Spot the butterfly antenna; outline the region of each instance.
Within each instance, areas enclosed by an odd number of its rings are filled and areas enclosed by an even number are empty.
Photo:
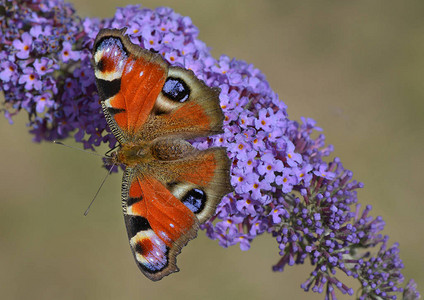
[[[95,195],[89,205],[84,213],[84,216],[87,216],[92,205],[101,189],[109,175],[111,174],[112,170],[115,165],[114,163],[110,168],[108,172],[104,178]]]
[[[106,157],[105,156],[94,152],[92,152],[82,149],[76,147],[70,146],[58,141],[54,140],[53,143],[56,144],[76,150],[80,151],[94,155],[102,157]]]

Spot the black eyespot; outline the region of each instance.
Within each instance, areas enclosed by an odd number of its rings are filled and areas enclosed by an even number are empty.
[[[203,190],[195,188],[195,189],[190,190],[182,199],[182,203],[186,205],[193,213],[198,213],[202,211],[205,205],[206,201],[206,194]]]
[[[186,83],[181,79],[180,78],[168,77],[166,81],[162,90],[162,92],[165,96],[171,100],[176,101],[182,103],[188,100],[190,94],[190,90]]]
[[[97,68],[100,72],[104,72],[105,70],[106,65],[105,61],[106,60],[102,58],[102,60],[101,58],[97,64]]]

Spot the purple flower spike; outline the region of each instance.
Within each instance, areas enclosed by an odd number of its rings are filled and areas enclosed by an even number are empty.
[[[28,112],[31,131],[35,141],[41,141],[65,138],[73,134],[76,141],[91,149],[103,142],[114,148],[116,140],[110,132],[100,107],[90,58],[94,39],[101,28],[126,28],[132,42],[163,55],[170,64],[190,69],[209,86],[219,88],[221,105],[225,116],[223,133],[207,139],[196,139],[192,144],[201,149],[217,146],[227,148],[228,157],[232,160],[231,179],[235,192],[224,197],[218,206],[215,215],[202,226],[208,236],[224,247],[238,245],[244,251],[249,250],[257,236],[268,232],[276,241],[277,263],[272,267],[273,271],[283,271],[286,267],[311,261],[311,273],[301,287],[306,291],[325,293],[325,299],[336,299],[336,293],[353,295],[354,291],[338,278],[341,273],[358,280],[361,287],[357,294],[360,299],[394,299],[403,292],[404,299],[418,299],[419,295],[414,281],[410,281],[404,291],[401,285],[404,279],[401,271],[403,267],[397,243],[389,247],[388,237],[381,234],[385,224],[381,217],[371,217],[371,206],[360,207],[356,191],[364,185],[353,179],[353,173],[346,169],[337,157],[331,161],[325,158],[333,152],[333,146],[325,144],[325,135],[313,138],[320,129],[312,119],[302,117],[301,122],[289,120],[285,105],[271,89],[263,74],[251,64],[224,56],[217,59],[212,57],[207,46],[198,39],[198,31],[189,18],[181,16],[168,8],[142,9],[138,6],[119,8],[113,18],[101,20],[77,17],[72,6],[59,0],[37,0],[33,1],[6,1],[4,14],[0,15],[0,43],[0,87],[4,94],[7,109],[3,110],[10,123],[16,113],[23,110]]]

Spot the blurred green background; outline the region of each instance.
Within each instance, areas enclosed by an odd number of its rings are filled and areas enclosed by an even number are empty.
[[[373,205],[372,215],[381,215],[387,223],[384,233],[390,235],[390,242],[399,242],[405,268],[403,273],[406,278],[415,278],[420,289],[424,292],[424,250],[422,190],[423,181],[424,53],[424,1],[227,1],[146,1],[142,3],[145,7],[169,6],[182,15],[190,16],[200,30],[200,38],[208,44],[215,58],[222,54],[252,63],[265,73],[272,87],[287,105],[290,119],[298,119],[302,116],[314,118],[323,129],[328,142],[335,146],[335,153],[365,186],[359,194],[360,203]],[[93,156],[46,143],[34,144],[26,128],[27,117],[22,113],[11,127],[4,118],[0,118],[1,149],[0,254],[0,299],[306,299],[323,299],[323,295],[303,292],[299,287],[312,269],[310,265],[287,267],[284,273],[272,273],[271,266],[278,261],[277,245],[271,236],[264,235],[253,242],[251,250],[243,252],[236,246],[225,250],[204,236],[203,232],[186,246],[178,258],[180,272],[155,283],[145,278],[136,267],[129,248],[120,205],[120,175],[111,176],[100,193],[88,217],[83,217],[83,213],[105,174],[99,159]],[[78,15],[93,17],[112,17],[117,7],[137,1],[92,1],[74,0]],[[358,287],[354,282],[349,281],[350,286]],[[107,149],[103,148],[98,151],[103,154]]]

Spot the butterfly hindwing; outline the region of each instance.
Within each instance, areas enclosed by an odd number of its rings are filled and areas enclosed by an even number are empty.
[[[160,148],[160,157],[151,162],[151,173],[157,178],[170,190],[172,194],[187,206],[196,216],[201,224],[211,217],[222,197],[231,191],[232,189],[229,179],[229,168],[230,162],[224,148],[210,148],[204,151],[200,151],[191,146],[188,142],[181,140],[171,140],[166,139],[158,141],[152,148],[154,153],[156,148]]]
[[[140,137],[147,140],[152,140],[159,137],[168,136],[180,137],[186,139],[217,134],[222,132],[222,124],[224,117],[219,102],[219,96],[220,90],[216,88],[213,89],[209,87],[202,81],[197,78],[191,70],[187,70],[179,67],[170,67],[162,90],[158,97],[152,114],[151,114],[144,127],[149,130],[140,131]]]

